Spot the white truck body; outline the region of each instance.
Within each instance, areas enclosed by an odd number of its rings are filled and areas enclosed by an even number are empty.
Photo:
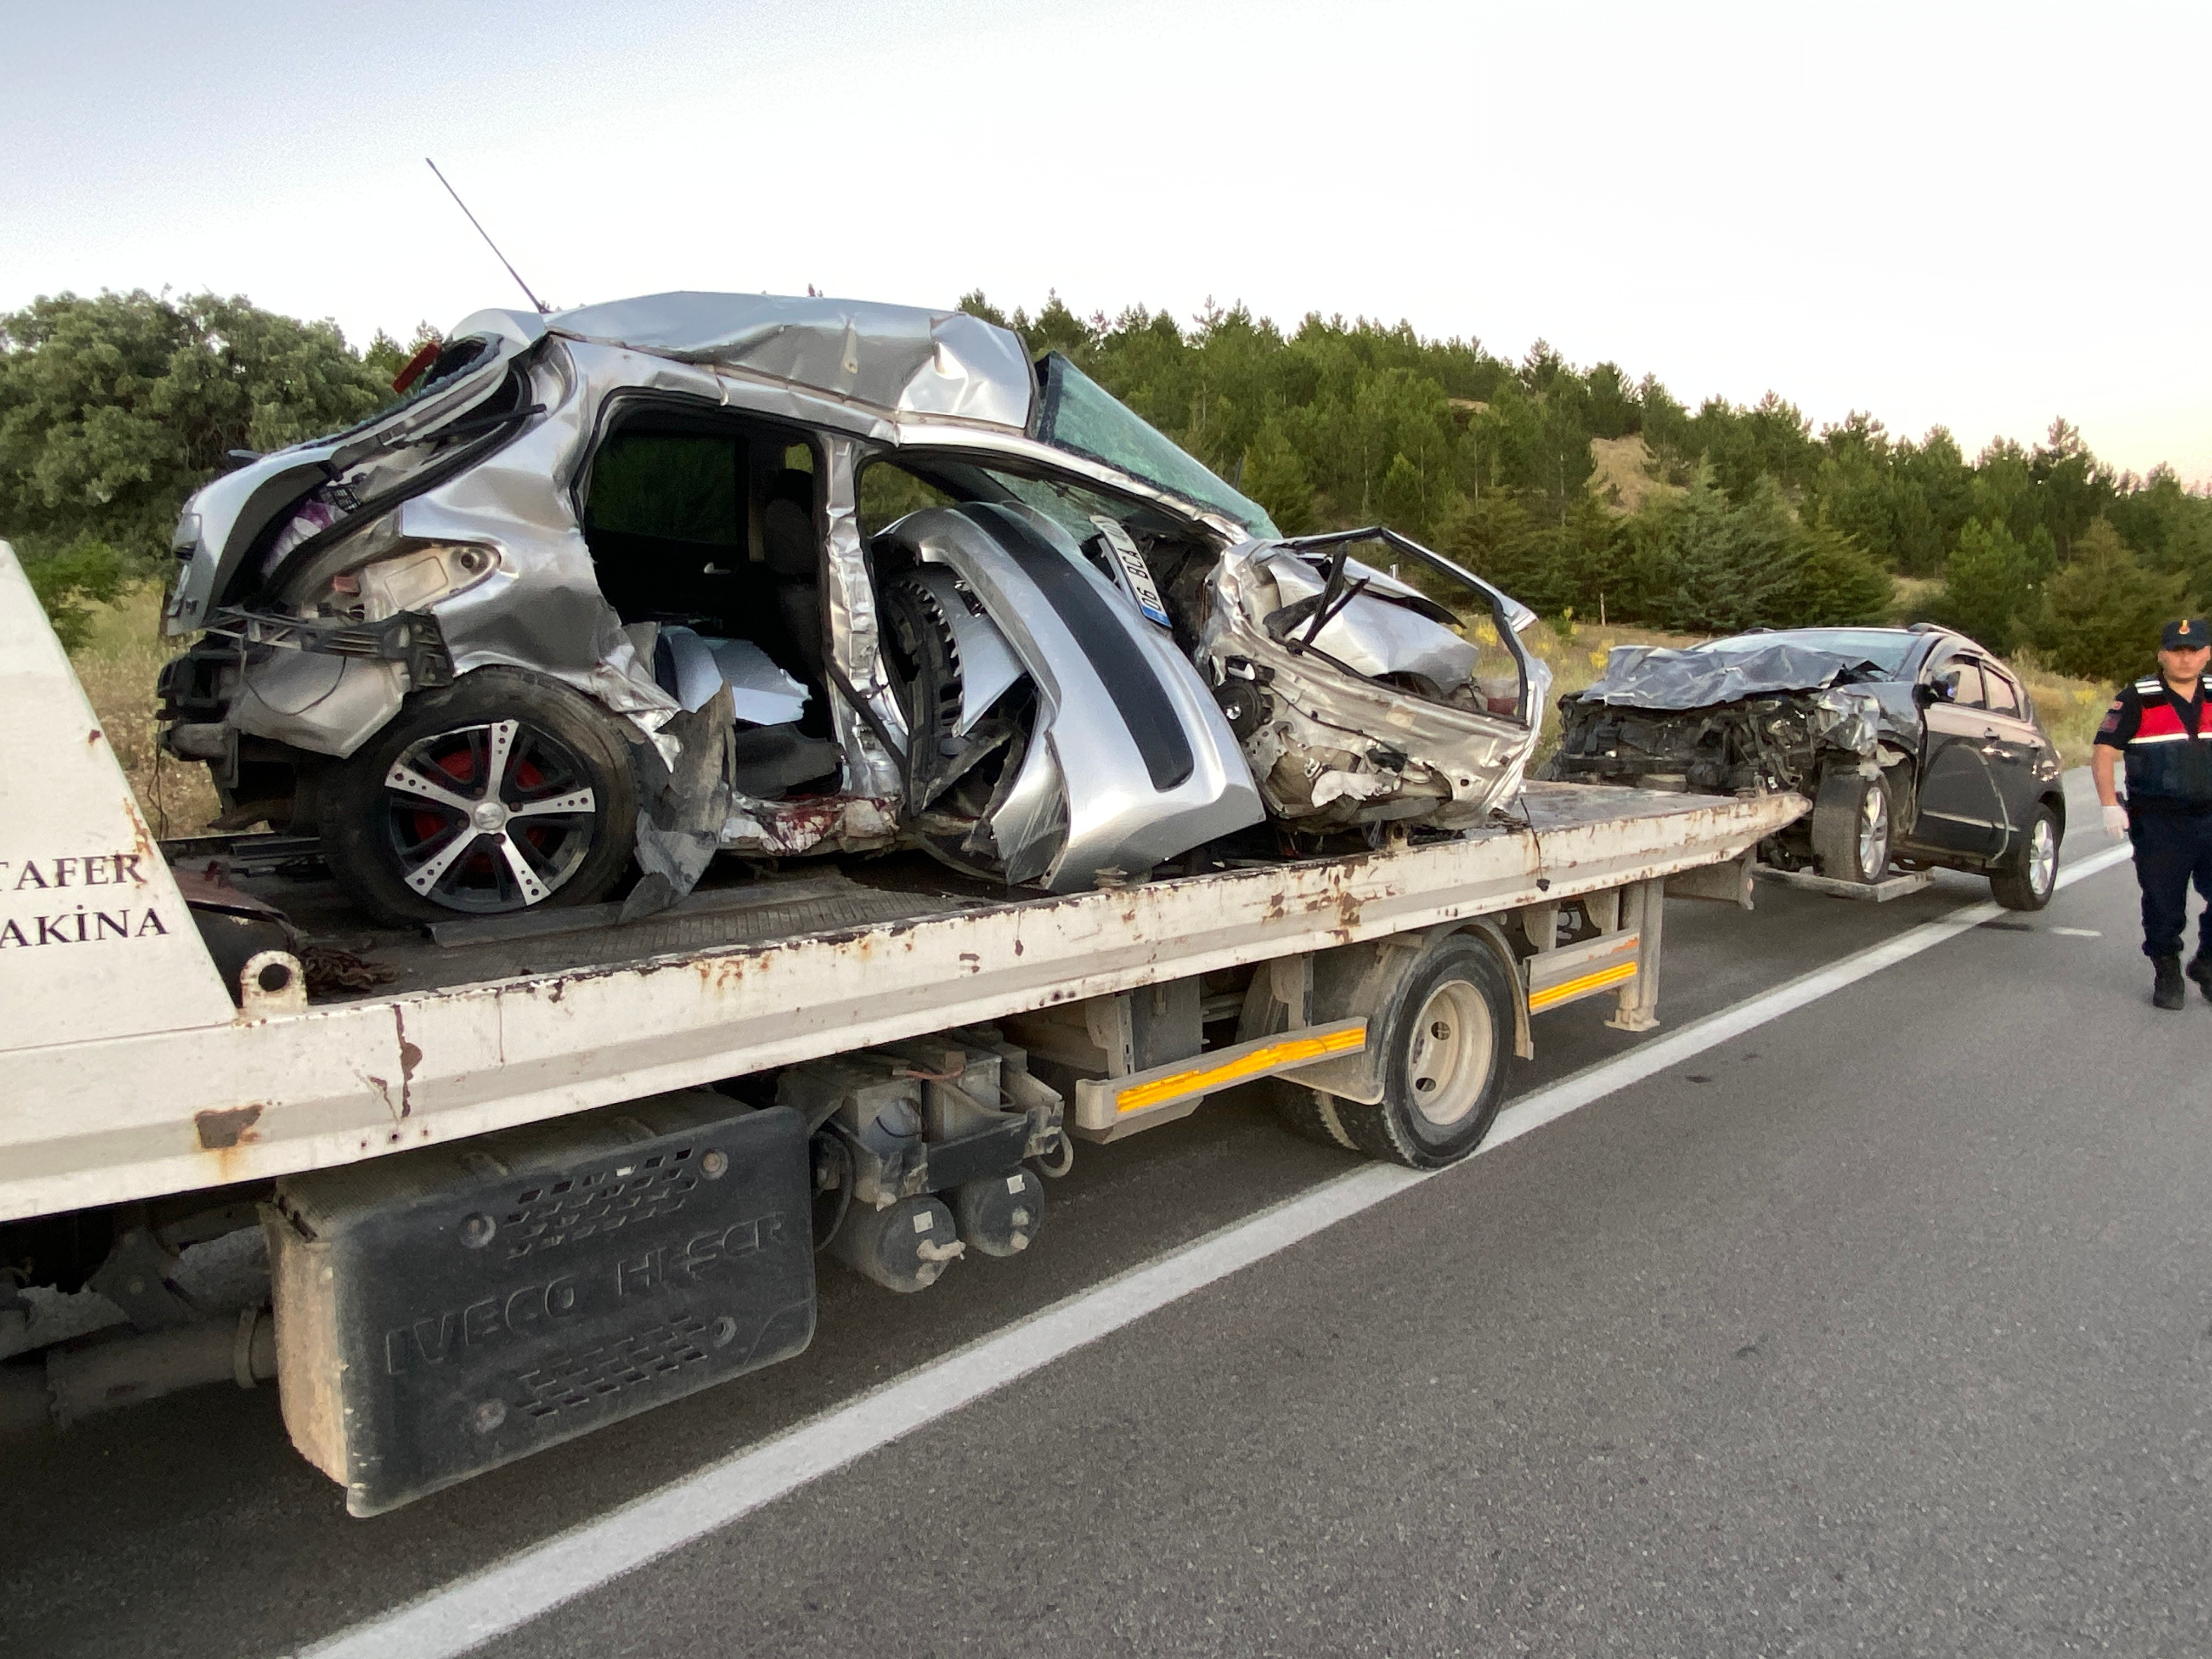
[[[312,1004],[290,959],[235,1000],[212,963],[91,708],[12,554],[0,542],[0,681],[9,717],[0,727],[0,1224],[315,1172],[876,1047],[1255,964],[1299,962],[1346,946],[1475,927],[1518,959],[1513,1047],[1528,1052],[1528,1011],[1599,994],[1616,999],[1615,1023],[1639,1030],[1654,1024],[1662,898],[1668,878],[1714,898],[1747,895],[1752,849],[1804,809],[1796,796],[1724,799],[1568,785],[1529,785],[1516,820],[1424,845],[1206,873],[1060,896],[1020,891],[724,944],[469,978],[470,955],[412,947],[423,963],[404,985]],[[1186,1094],[1358,1049],[1358,1021],[1312,1027],[1310,1054],[1216,1049],[1189,1058]],[[1563,951],[1552,930],[1563,902],[1585,900],[1599,937]]]

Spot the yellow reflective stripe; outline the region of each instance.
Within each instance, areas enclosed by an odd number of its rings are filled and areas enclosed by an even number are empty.
[[[1619,963],[1530,994],[1528,1004],[1530,1012],[1536,1012],[1588,992],[1619,984],[1634,976],[1638,971],[1638,963],[1632,961]]]
[[[1364,1030],[1356,1027],[1315,1037],[1286,1039],[1232,1060],[1208,1067],[1197,1067],[1120,1091],[1115,1097],[1116,1113],[1129,1113],[1187,1095],[1245,1080],[1284,1066],[1364,1049],[1365,1043]]]

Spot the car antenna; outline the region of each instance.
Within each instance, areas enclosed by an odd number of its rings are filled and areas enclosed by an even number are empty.
[[[489,247],[529,299],[538,313],[550,315],[550,308],[535,295],[501,251],[432,160],[426,156],[426,163]]]

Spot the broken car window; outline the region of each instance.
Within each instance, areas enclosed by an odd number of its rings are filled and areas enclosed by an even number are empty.
[[[483,367],[495,353],[496,343],[489,337],[471,335],[444,342],[430,365],[374,413],[321,440],[326,442],[373,428],[411,405],[451,389],[459,378],[474,369]]]
[[[1045,443],[1099,460],[1235,521],[1255,537],[1273,538],[1281,534],[1261,507],[1241,495],[1117,400],[1060,354],[1049,353],[1039,365],[1042,399],[1037,436]]]
[[[1937,671],[1930,682],[1940,702],[1971,708],[1984,707],[1981,673],[1977,665],[1963,659],[1955,659]]]
[[[905,514],[929,507],[951,504],[952,496],[894,464],[875,460],[864,466],[859,479],[859,513],[862,536],[870,540]]]
[[[1410,554],[1407,546],[1376,532],[1317,537],[1287,544],[1269,563],[1283,606],[1265,620],[1267,630],[1358,673],[1431,702],[1517,720],[1522,702],[1523,664],[1506,640],[1511,625],[1485,592]]]
[[[732,437],[700,433],[617,432],[602,446],[592,463],[586,518],[588,528],[678,541],[734,546],[741,544],[738,482],[743,446]]]

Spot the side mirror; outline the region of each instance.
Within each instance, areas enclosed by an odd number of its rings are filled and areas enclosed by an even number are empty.
[[[1916,705],[1923,709],[1929,708],[1943,701],[1936,688],[1928,682],[1916,683],[1912,690],[1912,699]]]

